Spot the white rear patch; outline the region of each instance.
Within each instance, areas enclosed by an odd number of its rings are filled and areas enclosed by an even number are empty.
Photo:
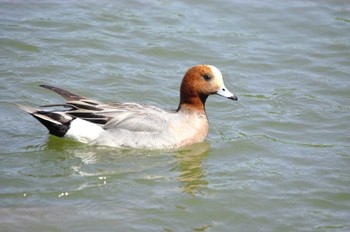
[[[68,137],[83,143],[89,143],[96,139],[104,130],[101,126],[95,124],[88,121],[77,118],[71,122],[70,127],[69,129],[65,135],[65,137]]]

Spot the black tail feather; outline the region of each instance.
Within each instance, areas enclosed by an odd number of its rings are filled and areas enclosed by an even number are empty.
[[[75,118],[64,114],[60,112],[53,112],[40,110],[30,107],[18,104],[17,103],[18,108],[28,113],[38,120],[40,122],[48,129],[50,134],[55,135],[59,137],[63,137],[65,135],[69,128],[71,123]]]
[[[55,123],[50,120],[47,120],[38,113],[36,114],[30,114],[39,121],[48,129],[50,134],[60,137],[63,137],[66,133],[70,127],[70,124],[73,119],[70,120],[63,123]],[[56,118],[56,115],[53,115],[56,113],[49,113],[48,112],[47,117],[53,118],[51,119]]]

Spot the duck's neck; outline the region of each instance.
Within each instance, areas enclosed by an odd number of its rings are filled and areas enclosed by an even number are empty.
[[[177,111],[189,111],[194,112],[201,113],[205,114],[205,103],[208,96],[204,95],[195,94],[189,95],[190,94],[184,95],[186,94],[181,94],[180,98],[180,102]]]

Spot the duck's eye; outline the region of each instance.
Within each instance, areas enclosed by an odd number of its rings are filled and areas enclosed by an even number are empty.
[[[210,74],[205,74],[204,73],[203,78],[205,81],[210,81],[212,77],[211,76]]]

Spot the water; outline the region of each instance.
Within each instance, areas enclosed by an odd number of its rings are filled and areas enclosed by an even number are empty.
[[[350,4],[345,1],[210,1],[161,1],[149,2],[139,1],[70,1],[56,2],[4,1],[0,2],[0,108],[1,112],[0,149],[0,231],[350,231],[350,156],[349,152],[350,132],[350,81]],[[32,118],[17,109],[13,103],[39,105],[60,102],[60,97],[37,86],[44,83],[59,86],[100,101],[133,101],[152,104],[167,108],[177,108],[179,83],[185,71],[197,63],[207,63],[217,66],[223,73],[227,88],[238,95],[239,101],[235,102],[212,96],[208,99],[207,110],[210,121],[210,131],[207,141],[178,151],[152,151],[109,149],[86,146],[47,135],[47,131]]]

